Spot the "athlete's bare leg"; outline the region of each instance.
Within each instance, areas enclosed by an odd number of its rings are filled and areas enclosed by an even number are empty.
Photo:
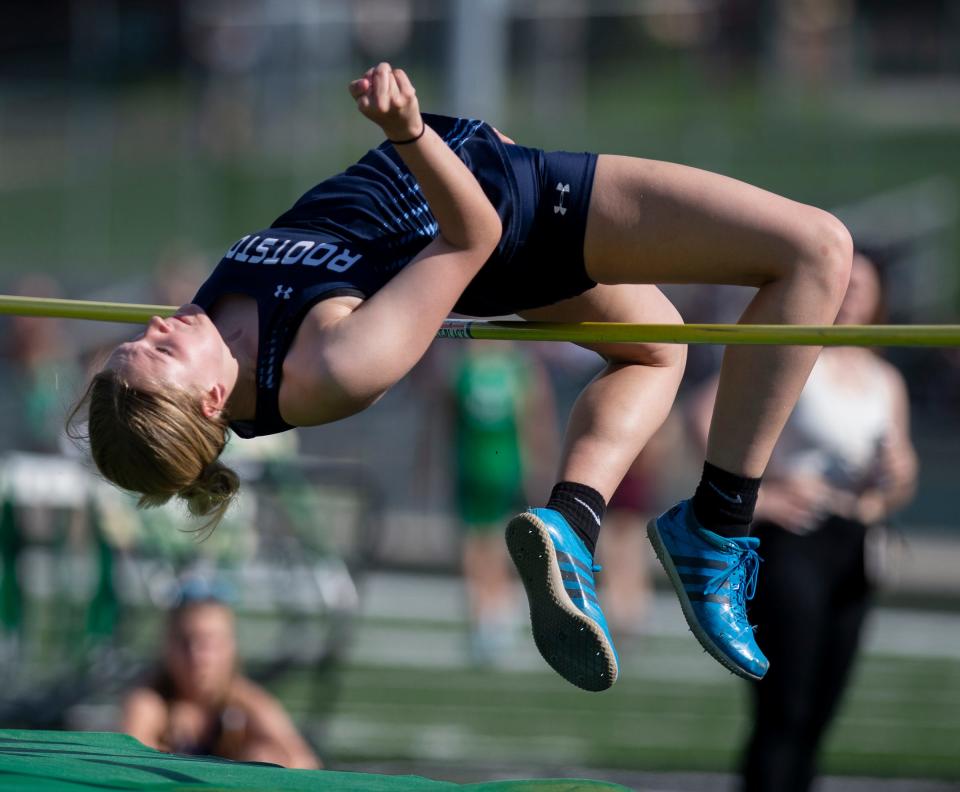
[[[557,480],[577,482],[592,487],[608,501],[646,443],[666,419],[674,400],[684,368],[686,348],[680,344],[584,344],[603,356],[608,363],[579,396],[569,420]],[[667,324],[682,322],[676,309],[656,287],[647,285],[599,285],[580,296],[543,308],[521,312],[527,320],[569,322],[594,321]]]
[[[651,282],[740,284],[759,288],[740,320],[746,323],[830,324],[834,321],[848,283],[853,246],[847,229],[831,215],[728,178],[682,166],[624,157],[599,157],[585,238],[585,259],[588,273],[600,283]],[[819,353],[818,348],[775,346],[732,346],[725,351],[701,484],[691,500],[681,502],[649,524],[647,533],[675,591],[688,624],[706,651],[733,672],[750,679],[760,679],[769,667],[746,616],[746,601],[756,590],[759,561],[756,539],[747,536],[760,480],[775,444]]]
[[[740,321],[752,323],[830,324],[834,321],[848,282],[853,246],[845,227],[828,214],[725,177],[677,165],[622,157],[599,157],[583,246],[587,271],[599,284],[706,283],[749,285],[759,289]],[[570,422],[558,484],[547,507],[520,515],[507,526],[507,542],[529,598],[534,638],[545,659],[570,682],[592,690],[603,690],[617,677],[619,665],[592,576],[592,552],[604,506],[632,460],[666,416],[676,391],[682,351],[665,345],[644,345],[636,349],[614,344],[611,364],[581,395]],[[759,478],[820,350],[814,347],[729,347],[724,359],[701,487],[691,502],[683,502],[650,524],[649,534],[694,634],[708,652],[729,669],[748,678],[761,678],[768,667],[747,620],[745,601],[755,591],[758,563],[755,539],[744,536],[752,514]],[[524,314],[529,319],[557,320],[679,321],[671,305],[654,289],[637,288],[634,301],[619,296],[632,294],[621,285],[610,289],[600,285],[571,301]],[[707,508],[698,516],[698,498],[706,498]],[[617,316],[633,308],[640,318]]]
[[[597,344],[588,346],[607,358],[606,368],[584,389],[572,411],[558,473],[559,482],[544,509],[534,509],[517,516],[507,525],[506,542],[525,588],[530,607],[533,636],[539,650],[549,664],[571,683],[589,690],[603,690],[613,684],[619,672],[619,665],[606,622],[596,598],[596,583],[593,578],[593,550],[605,505],[644,445],[664,421],[673,403],[685,362],[684,346],[649,344]],[[605,321],[671,323],[680,322],[680,316],[657,288],[647,285],[598,285],[578,297],[544,308],[523,312],[526,319],[549,321]],[[556,499],[563,497],[574,511],[569,513]]]
[[[740,320],[745,323],[829,324],[834,321],[847,285],[852,258],[852,242],[846,228],[830,214],[720,175],[678,165],[627,157],[601,156],[598,161],[585,238],[585,256],[588,273],[600,283],[706,283],[756,286],[759,290]],[[775,346],[730,346],[725,353],[706,457],[719,468],[744,476],[759,477],[763,473],[775,443],[818,355],[819,348]]]

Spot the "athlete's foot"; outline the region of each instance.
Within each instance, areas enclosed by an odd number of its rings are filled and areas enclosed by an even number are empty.
[[[683,613],[694,635],[710,655],[735,674],[750,679],[760,679],[766,673],[769,663],[757,645],[746,612],[746,601],[754,596],[760,559],[756,551],[760,541],[752,537],[725,538],[698,525],[689,501],[683,501],[648,524],[648,534],[658,557],[678,595]]]
[[[549,665],[568,681],[586,690],[599,691],[609,688],[616,680],[618,673],[618,660],[608,628],[596,594],[593,559],[583,542],[560,513],[552,509],[530,509],[512,519],[506,529],[507,546],[525,588],[530,608],[533,636],[538,649]]]

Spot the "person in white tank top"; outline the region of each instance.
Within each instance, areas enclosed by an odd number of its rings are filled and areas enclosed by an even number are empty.
[[[764,561],[763,582],[749,611],[759,645],[770,661],[770,672],[753,685],[753,729],[743,753],[743,792],[808,792],[816,773],[816,758],[820,742],[843,692],[858,647],[860,631],[870,603],[872,587],[865,570],[864,541],[868,531],[881,524],[913,495],[918,463],[909,434],[909,408],[905,382],[898,370],[869,348],[834,347],[822,353],[777,444],[759,492],[752,534],[760,538]],[[881,282],[877,268],[865,255],[855,256],[849,289],[837,319],[838,324],[867,324],[880,320],[883,306]],[[688,414],[695,433],[703,442],[716,388],[716,381],[705,384],[692,400]]]

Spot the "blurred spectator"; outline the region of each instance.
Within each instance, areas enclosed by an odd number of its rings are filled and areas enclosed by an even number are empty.
[[[124,700],[122,730],[148,746],[172,753],[219,756],[233,760],[267,762],[293,768],[313,769],[320,766],[319,760],[301,736],[279,702],[268,693],[241,674],[238,665],[233,611],[211,586],[201,585],[185,589],[179,604],[168,615],[160,666],[148,683],[131,691]]]
[[[763,564],[757,596],[750,608],[750,622],[756,625],[758,643],[770,661],[770,671],[753,686],[753,728],[744,755],[743,788],[746,792],[806,792],[813,782],[819,745],[847,683],[874,586],[865,552],[867,537],[913,495],[918,465],[909,433],[909,408],[905,383],[900,372],[868,348],[825,348],[778,443],[761,486],[752,533],[759,538]],[[883,303],[882,283],[874,262],[860,254],[856,255],[849,288],[836,321],[840,324],[864,324],[879,321]],[[716,389],[716,379],[702,388],[692,404],[692,420],[704,444]]]
[[[542,498],[549,485],[535,482],[539,473],[545,482],[552,471],[541,471],[542,460],[552,460],[556,424],[552,398],[545,373],[539,363],[509,342],[469,341],[454,373],[452,387],[456,484],[456,507],[464,532],[462,558],[471,627],[470,649],[473,660],[481,665],[495,662],[510,637],[517,593],[503,539],[503,529],[508,519],[532,500]]]
[[[11,366],[14,415],[12,445],[18,450],[54,453],[60,449],[63,427],[62,416],[70,396],[74,391],[79,372],[68,337],[63,334],[61,320],[42,317],[10,316],[5,354]],[[36,297],[57,297],[61,293],[58,284],[47,276],[32,275],[21,278],[15,285],[12,293]]]

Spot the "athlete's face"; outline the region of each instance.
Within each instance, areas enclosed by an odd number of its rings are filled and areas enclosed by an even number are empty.
[[[219,332],[205,312],[196,305],[185,305],[171,318],[153,317],[140,335],[116,348],[108,360],[106,367],[117,371],[125,377],[133,387],[148,390],[156,387],[156,383],[168,384],[202,394],[206,405],[208,398],[214,401],[210,411],[216,413],[222,408],[228,393],[226,364],[229,358],[229,351]]]
[[[868,324],[875,320],[882,296],[879,276],[874,264],[863,255],[857,254],[854,258],[849,285],[836,320],[836,324]]]

